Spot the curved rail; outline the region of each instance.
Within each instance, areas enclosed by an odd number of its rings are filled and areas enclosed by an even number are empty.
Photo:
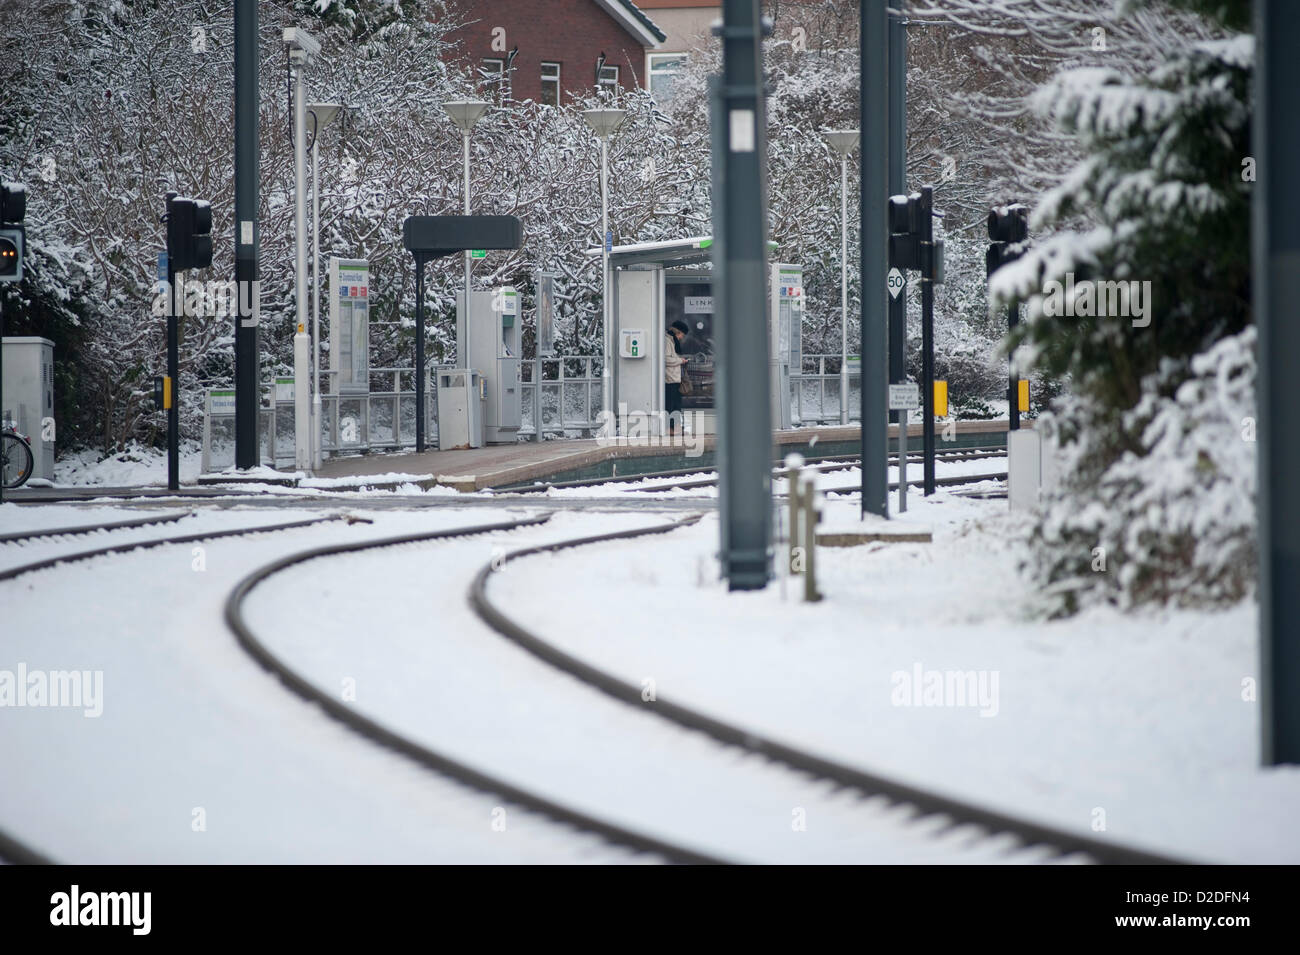
[[[60,555],[0,570],[0,581],[13,579],[25,574],[63,564],[83,561],[103,556],[176,544],[181,544],[268,532],[289,530],[326,522],[350,519],[343,515],[331,515],[285,523],[227,530],[219,530],[172,537],[132,542],[124,542],[90,550]]]
[[[159,524],[174,523],[188,516],[193,516],[193,512],[179,512],[181,513],[159,515],[155,517],[137,518],[92,525],[85,525],[48,529],[37,529],[0,535],[0,544],[11,543],[34,539],[59,536],[74,536],[99,532],[134,528]]]
[[[882,795],[898,803],[913,805],[927,815],[943,815],[954,821],[952,825],[973,824],[988,830],[990,837],[1005,832],[1019,837],[1027,847],[1041,845],[1055,849],[1061,856],[1081,852],[1098,862],[1112,864],[1160,865],[1183,864],[1182,860],[1139,849],[1119,846],[1026,820],[929,791],[827,759],[659,696],[650,711],[668,720],[726,743],[868,795]],[[493,629],[545,662],[620,701],[642,711],[646,709],[640,685],[629,683],[610,673],[593,666],[540,637],[492,604],[487,593],[489,579],[505,564],[524,557],[565,550],[596,543],[627,540],[676,530],[701,519],[696,516],[664,525],[578,538],[515,550],[480,569],[470,589],[469,600],[476,612]]]
[[[298,674],[256,637],[243,614],[243,601],[256,586],[286,568],[318,558],[406,544],[512,530],[545,523],[551,515],[315,548],[283,557],[248,574],[232,589],[225,606],[225,620],[244,650],[300,698],[319,705],[325,712],[370,741],[394,750],[426,768],[451,777],[480,790],[493,793],[559,821],[599,835],[614,843],[639,851],[657,854],[673,862],[685,864],[718,864],[726,861],[657,839],[573,809],[478,770],[397,733],[335,699]]]

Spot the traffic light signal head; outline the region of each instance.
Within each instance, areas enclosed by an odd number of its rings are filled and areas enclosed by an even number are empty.
[[[0,187],[0,224],[14,224],[21,223],[25,217],[26,191],[24,186],[11,183],[2,183]]]
[[[991,243],[986,255],[986,273],[990,276],[1002,265],[1010,262],[1020,257],[1022,250],[1012,250],[1007,246],[1025,242],[1028,238],[1027,218],[1028,210],[1024,204],[1017,203],[994,208],[990,211],[987,221],[988,232]]]
[[[890,197],[888,202],[889,248],[889,263],[891,267],[915,270],[921,269],[921,252],[920,247],[922,228],[922,197],[918,192],[908,196],[898,195]]]
[[[23,229],[0,229],[0,282],[21,282],[22,274],[23,248]]]
[[[176,272],[211,266],[213,250],[211,237],[212,219],[210,204],[206,201],[183,198],[171,198],[168,203],[168,217],[167,240],[169,267]]]
[[[1018,203],[991,209],[988,218],[988,232],[990,240],[994,242],[1021,242],[1028,238],[1027,218],[1028,210],[1025,205]]]

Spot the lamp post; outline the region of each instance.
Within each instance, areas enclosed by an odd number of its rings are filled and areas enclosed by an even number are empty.
[[[312,277],[313,281],[311,359],[310,363],[312,396],[311,411],[311,448],[313,469],[319,469],[323,463],[320,435],[322,416],[322,407],[320,381],[320,337],[319,314],[320,283],[319,274],[319,205],[318,176],[319,136],[337,117],[343,107],[334,103],[317,103],[307,105],[307,111],[313,118],[311,191],[312,195]]]
[[[483,100],[450,101],[442,104],[445,111],[463,135],[463,213],[467,216],[471,214],[470,188],[470,141],[471,131],[491,105]],[[458,356],[458,361],[467,368],[470,354],[471,324],[470,294],[472,259],[470,249],[464,252],[464,334],[465,355]],[[422,373],[423,359],[423,328],[418,330],[418,352],[421,368],[417,373]],[[423,409],[418,409],[417,414],[423,414]]]
[[[309,337],[306,332],[307,314],[307,261],[308,257],[306,227],[306,92],[305,69],[320,54],[320,43],[304,30],[294,27],[284,29],[283,41],[288,50],[293,84],[293,125],[295,205],[295,333],[293,337],[294,381],[295,468],[306,471],[312,467],[312,456],[309,354]]]
[[[600,140],[601,150],[601,187],[602,221],[601,243],[602,253],[602,303],[603,325],[602,364],[602,401],[604,410],[613,412],[611,356],[612,350],[612,319],[610,309],[609,280],[609,255],[611,243],[608,221],[608,140],[623,122],[627,111],[622,109],[584,109],[581,114]]]
[[[841,163],[841,230],[842,234],[841,281],[842,337],[840,397],[840,420],[842,425],[849,424],[849,375],[847,353],[848,331],[848,263],[847,240],[848,222],[847,215],[848,203],[847,196],[848,180],[847,175],[848,157],[859,142],[860,130],[849,130],[829,131],[823,134],[826,140],[839,156]]]

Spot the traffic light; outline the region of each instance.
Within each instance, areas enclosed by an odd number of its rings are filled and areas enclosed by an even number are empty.
[[[0,282],[21,282],[25,239],[25,230],[21,224],[25,216],[26,192],[22,185],[3,183],[0,187]]]
[[[913,193],[909,196],[897,195],[891,196],[888,203],[889,245],[889,266],[905,270],[919,270],[921,266],[921,243],[922,223],[921,194]]]
[[[986,255],[986,267],[987,275],[991,276],[1000,266],[1019,258],[1024,250],[1008,248],[1014,244],[1023,243],[1028,237],[1027,217],[1028,209],[1024,204],[1016,203],[992,209],[988,216],[988,232],[991,243]]]
[[[22,278],[23,244],[23,231],[19,229],[0,229],[0,282],[19,282]]]
[[[211,236],[212,217],[210,204],[206,201],[183,198],[171,198],[168,203],[167,247],[169,267],[174,272],[210,267],[213,251]]]
[[[25,187],[15,184],[5,183],[0,186],[0,224],[14,224],[21,223],[25,217],[26,195]]]

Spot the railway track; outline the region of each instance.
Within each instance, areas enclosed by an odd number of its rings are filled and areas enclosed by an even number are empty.
[[[658,717],[707,736],[724,745],[775,761],[871,799],[882,797],[896,805],[939,820],[937,833],[963,826],[973,826],[990,839],[1009,834],[1024,848],[1045,847],[1054,858],[1081,856],[1088,861],[1105,864],[1158,865],[1183,864],[1181,860],[1140,849],[1116,845],[957,800],[828,759],[731,723],[711,717],[696,709],[658,697],[649,708],[643,698],[643,688],[587,663],[539,636],[494,603],[488,594],[490,580],[505,564],[520,559],[600,543],[630,540],[650,535],[668,533],[694,522],[698,516],[648,528],[583,537],[519,549],[481,568],[469,592],[471,606],[486,624],[537,658],[622,703],[641,711],[649,709]]]
[[[174,523],[186,517],[193,516],[194,512],[190,511],[93,524],[47,529],[36,529],[0,535],[0,544],[17,543],[35,539],[68,536],[79,536],[105,531],[129,529],[160,524]]]
[[[717,864],[725,860],[640,833],[568,806],[484,772],[393,731],[348,706],[303,677],[258,638],[243,614],[244,599],[259,585],[289,567],[325,557],[435,541],[516,530],[545,523],[551,515],[313,548],[281,558],[250,573],[232,590],[225,604],[225,621],[244,650],[296,695],[321,707],[327,714],[376,744],[398,752],[425,768],[450,777],[479,790],[490,793],[638,852],[650,853],[677,864]]]
[[[64,553],[7,568],[0,569],[0,581],[11,580],[26,574],[64,564],[79,562],[114,554],[184,544],[302,528],[325,522],[355,519],[344,515],[335,514],[290,522],[233,529],[198,532],[192,534],[135,541],[125,541],[87,550]],[[89,533],[103,526],[91,528],[88,524],[80,533]],[[157,522],[145,520],[145,524]]]
[[[108,555],[174,545],[295,529],[347,518],[340,514],[283,523],[205,532],[139,541],[123,541],[96,548],[66,553],[0,570],[0,581],[11,580],[36,571],[60,565],[81,562]],[[46,537],[87,535],[103,531],[121,530],[176,522],[193,514],[186,512],[119,521],[16,533],[0,538],[0,543],[12,543]],[[5,832],[0,831],[0,860],[12,864],[54,864],[54,860]]]
[[[487,489],[494,494],[538,494],[553,489],[562,490],[663,479],[684,478],[706,473],[716,472],[716,467],[698,466],[650,472],[558,482],[541,482],[508,485]],[[1006,456],[1005,447],[982,446],[978,447],[937,452],[936,460],[947,463]],[[860,457],[854,454],[804,458],[808,469],[824,473],[850,469],[859,465]],[[711,477],[688,483],[669,483],[651,488],[631,488],[635,491],[667,489],[679,487],[707,486],[717,483],[717,477]],[[919,463],[923,461],[922,454],[908,454],[908,463]],[[777,477],[783,469],[779,465],[773,467],[773,475]],[[896,455],[890,455],[890,461],[896,460]]]

